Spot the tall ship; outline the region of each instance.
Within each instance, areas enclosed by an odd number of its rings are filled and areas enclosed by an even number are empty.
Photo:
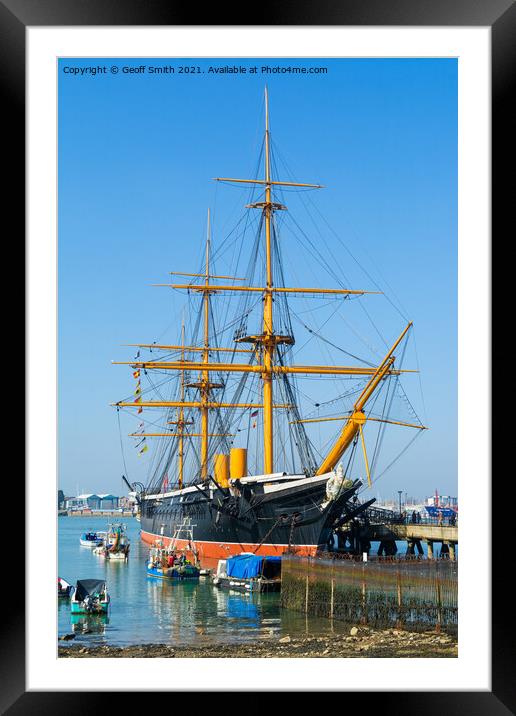
[[[318,245],[294,219],[305,250],[293,252],[294,263],[318,277],[322,261],[337,283],[336,288],[322,285],[291,286],[283,256],[282,230],[288,193],[317,191],[323,186],[281,177],[269,126],[269,98],[265,89],[264,109],[265,125],[255,177],[248,179],[218,177],[215,181],[248,191],[244,212],[224,238],[214,243],[209,210],[202,262],[195,273],[172,271],[172,283],[158,284],[185,296],[182,321],[176,321],[175,344],[158,342],[131,344],[137,352],[133,359],[116,364],[130,366],[135,383],[133,395],[114,404],[120,414],[129,412],[139,425],[130,435],[136,449],[149,464],[148,484],[127,482],[138,491],[142,540],[148,544],[169,542],[180,549],[194,549],[202,563],[244,552],[275,556],[291,550],[308,556],[327,549],[337,528],[359,516],[375,501],[361,495],[370,483],[386,426],[414,428],[419,435],[425,428],[412,409],[408,417],[393,419],[391,408],[396,402],[411,406],[401,385],[401,374],[415,372],[401,367],[413,323],[399,320],[396,334],[383,344],[375,360],[363,360],[340,345],[342,329],[334,313],[328,337],[323,336],[321,320],[310,327],[306,312],[291,308],[296,301],[334,307],[341,316],[348,303],[382,291],[346,286],[332,257],[324,259]],[[310,364],[298,363],[308,340],[317,359]],[[369,456],[365,434],[375,428],[373,455]],[[294,319],[302,326],[303,342],[297,348]],[[319,445],[312,430],[328,429]],[[346,364],[332,364],[335,356],[346,354]]]

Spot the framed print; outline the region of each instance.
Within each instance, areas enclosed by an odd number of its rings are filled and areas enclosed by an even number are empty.
[[[76,708],[77,694],[89,712],[111,691],[349,691],[403,711],[441,708],[450,713],[507,713],[515,708],[510,620],[493,576],[503,567],[500,546],[510,543],[492,507],[507,500],[507,489],[490,470],[490,240],[504,229],[512,191],[499,172],[514,145],[509,97],[514,75],[515,3],[345,3],[330,7],[271,8],[267,23],[251,24],[228,12],[193,23],[190,12],[165,3],[40,3],[6,0],[0,5],[12,170],[7,205],[26,209],[28,356],[27,462],[24,566],[16,576],[16,599],[7,603],[11,628],[2,642],[3,708],[10,713]]]

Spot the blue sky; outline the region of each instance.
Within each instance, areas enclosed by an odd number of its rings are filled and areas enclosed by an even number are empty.
[[[457,390],[457,64],[452,59],[228,60],[227,65],[327,66],[327,74],[208,74],[207,67],[226,64],[225,60],[188,60],[185,64],[201,67],[201,74],[123,74],[123,66],[182,64],[180,60],[64,60],[59,62],[59,231],[58,240],[59,322],[59,485],[68,495],[79,491],[123,493],[123,467],[116,411],[109,404],[130,395],[133,385],[129,369],[111,365],[111,360],[130,360],[134,354],[122,343],[176,341],[182,297],[150,284],[169,282],[169,271],[198,271],[205,237],[207,206],[213,211],[213,239],[215,250],[235,223],[248,193],[211,181],[214,176],[252,177],[260,150],[263,128],[263,90],[266,83],[270,94],[271,132],[280,172],[287,166],[296,180],[325,184],[325,189],[305,195],[285,194],[290,213],[330,259],[334,271],[354,288],[385,291],[386,296],[367,296],[362,301],[387,342],[392,342],[410,317],[415,323],[415,336],[408,345],[406,367],[421,369],[421,378],[408,376],[403,385],[420,418],[430,427],[375,485],[372,494],[389,500],[401,489],[410,495],[425,496],[437,488],[444,494],[456,494]],[[285,219],[285,262],[288,284],[334,286],[334,280],[295,248]],[[146,481],[149,457],[137,458],[127,433],[136,425],[125,422],[121,428],[129,479]],[[356,303],[345,317],[381,354],[382,344]],[[349,350],[356,346],[337,321],[331,320],[324,335]],[[85,67],[105,64],[108,74],[70,75],[63,67]],[[303,362],[321,362],[321,357],[309,346],[302,355]],[[331,387],[320,384],[321,396],[331,396]],[[224,254],[216,269],[226,269]]]

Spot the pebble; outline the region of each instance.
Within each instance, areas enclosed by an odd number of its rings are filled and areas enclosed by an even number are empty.
[[[287,635],[288,636],[282,637],[284,638],[279,639],[279,643],[290,643],[291,641],[291,637]]]

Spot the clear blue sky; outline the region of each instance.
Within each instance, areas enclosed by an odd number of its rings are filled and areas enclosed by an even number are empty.
[[[433,493],[456,494],[457,436],[457,63],[452,59],[282,60],[227,60],[227,65],[326,66],[327,74],[209,74],[206,68],[226,64],[225,60],[189,60],[183,63],[201,67],[201,74],[123,74],[123,66],[183,64],[177,60],[59,60],[59,267],[59,487],[66,492],[126,492],[119,478],[123,471],[117,415],[110,404],[129,395],[134,385],[128,368],[111,365],[111,360],[130,360],[134,354],[121,343],[176,341],[181,296],[150,285],[169,281],[169,270],[198,271],[205,233],[207,206],[213,208],[213,243],[221,242],[248,195],[212,181],[213,176],[251,176],[256,166],[263,130],[263,88],[269,86],[272,140],[297,180],[324,184],[327,188],[309,195],[313,215],[322,214],[335,233],[321,221],[325,247],[332,253],[334,270],[354,287],[375,290],[376,282],[388,297],[365,297],[367,309],[391,343],[404,326],[404,316],[414,321],[416,342],[408,345],[406,367],[421,368],[422,401],[418,377],[408,377],[403,384],[421,419],[431,427],[376,485],[372,494],[390,500],[399,489],[420,497]],[[291,253],[287,269],[289,284],[332,286],[335,282],[299,254]],[[129,438],[123,437],[130,479],[146,482],[147,456],[137,459]],[[295,220],[318,242],[302,206],[295,216],[296,196],[285,195]],[[106,65],[108,74],[71,75],[64,68],[82,68]],[[324,335],[346,348],[346,334],[337,324]],[[356,313],[353,325],[375,342],[373,326],[363,327],[364,314]],[[366,270],[361,272],[344,245]],[[317,356],[307,354],[304,362],[317,362]],[[124,423],[122,436],[136,426]]]

